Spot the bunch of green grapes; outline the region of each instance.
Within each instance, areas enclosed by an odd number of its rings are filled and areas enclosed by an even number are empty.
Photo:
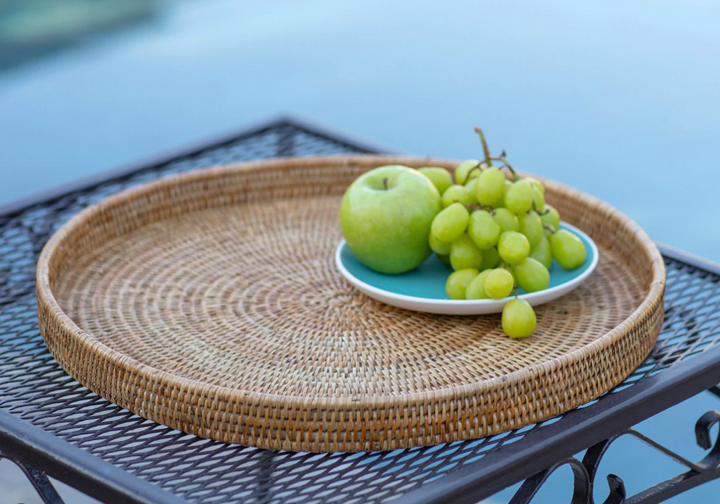
[[[418,169],[431,180],[442,196],[443,208],[433,220],[428,243],[440,260],[450,265],[454,271],[447,280],[446,291],[450,299],[503,299],[514,293],[514,299],[509,300],[503,308],[502,325],[504,332],[512,338],[526,338],[534,332],[536,325],[536,314],[528,302],[517,298],[518,287],[529,293],[547,289],[550,282],[549,270],[553,260],[566,269],[575,269],[585,262],[586,252],[583,242],[575,235],[560,228],[560,213],[545,201],[545,189],[541,182],[531,177],[520,179],[505,158],[504,152],[500,157],[491,156],[481,130],[476,128],[483,146],[485,157],[483,161],[472,159],[461,162],[451,174],[446,168],[426,167]],[[503,168],[508,170],[510,179],[506,178]]]

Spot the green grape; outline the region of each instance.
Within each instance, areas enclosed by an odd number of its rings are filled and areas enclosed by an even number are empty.
[[[505,184],[505,177],[499,169],[495,168],[488,168],[481,173],[477,181],[475,195],[479,202],[484,205],[492,205],[502,200],[504,196]]]
[[[501,260],[498,252],[496,246],[491,248],[483,251],[483,258],[481,266],[480,271],[491,269],[496,267],[500,264]]]
[[[445,264],[449,265],[450,263],[449,258],[449,254],[447,255],[436,254],[439,260]]]
[[[556,261],[565,269],[573,269],[578,267],[584,263],[586,258],[586,250],[582,241],[574,234],[564,229],[561,229],[549,237],[552,253]]]
[[[466,182],[464,186],[470,196],[470,203],[478,203],[476,195],[476,186],[479,178],[472,178]]]
[[[469,159],[459,163],[454,172],[456,184],[464,185],[468,178],[476,177],[480,175],[480,171],[479,167],[480,161],[473,159]]]
[[[532,208],[533,196],[533,186],[525,180],[520,180],[520,181],[513,183],[506,193],[505,198],[505,206],[516,214],[519,215],[526,212]]]
[[[461,236],[465,233],[469,218],[469,214],[466,208],[461,203],[454,203],[438,213],[431,224],[431,233],[439,240],[445,242],[452,242]]]
[[[460,185],[453,185],[444,191],[442,198],[442,203],[444,208],[448,207],[454,203],[458,202],[464,205],[471,203],[472,201],[471,195],[469,193],[466,188]]]
[[[470,300],[483,299],[488,299],[491,297],[487,295],[484,289],[484,283],[485,279],[490,272],[490,270],[486,270],[479,273],[470,283],[467,287],[466,292],[466,299]]]
[[[543,223],[546,224],[551,225],[555,230],[559,230],[560,220],[560,216],[558,211],[552,206],[548,204],[545,204],[544,212],[540,216]]]
[[[519,231],[519,225],[517,217],[514,213],[509,210],[505,208],[495,208],[493,218],[500,227],[501,233],[507,231]]]
[[[466,290],[468,286],[479,273],[477,269],[469,269],[456,271],[449,276],[446,285],[446,291],[450,299],[459,300],[466,299]]]
[[[540,212],[544,211],[545,201],[544,193],[537,188],[537,186],[533,186],[533,207],[536,211]]]
[[[500,268],[490,270],[483,284],[485,292],[487,295],[494,299],[500,299],[508,296],[513,290],[515,283],[514,277],[508,270]]]
[[[548,288],[550,280],[550,275],[547,268],[541,263],[529,256],[522,262],[514,267],[515,277],[519,286],[528,293],[544,290]]]
[[[490,213],[484,210],[476,210],[471,215],[468,224],[468,234],[475,245],[481,250],[487,250],[497,245],[501,231],[500,227],[490,214]]]
[[[510,338],[525,338],[531,335],[534,331],[536,327],[537,321],[535,313],[532,307],[527,301],[520,299],[513,299],[504,306],[502,314],[502,324],[503,330]]]
[[[467,234],[463,234],[460,238],[452,242],[450,254],[450,264],[454,270],[461,270],[470,268],[479,269],[482,263],[482,253],[474,244]]]
[[[505,208],[506,206],[505,200],[507,196],[507,194],[510,188],[513,184],[512,182],[506,179],[504,182],[504,191],[503,198],[499,201],[493,205],[492,204],[493,208]]]
[[[510,264],[517,264],[523,261],[530,253],[530,245],[526,236],[518,232],[514,231],[507,231],[501,234],[498,245],[498,252],[503,261]]]
[[[522,180],[524,180],[530,183],[541,192],[544,197],[545,191],[545,189],[543,185],[540,181],[533,177],[526,177]]]
[[[431,232],[429,235],[429,245],[432,251],[433,251],[439,255],[449,255],[451,246],[451,242],[445,242],[440,240]]]
[[[422,167],[417,170],[430,179],[433,184],[441,195],[453,184],[452,176],[449,171],[444,168],[438,167]]]
[[[531,248],[537,245],[543,237],[543,227],[541,219],[535,211],[531,211],[518,215],[519,232],[523,234],[528,238]]]
[[[549,241],[547,237],[543,235],[541,241],[533,248],[531,250],[529,257],[531,257],[539,262],[549,270],[552,264],[552,253]]]

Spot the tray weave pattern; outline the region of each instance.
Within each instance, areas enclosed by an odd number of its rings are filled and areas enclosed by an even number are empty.
[[[657,338],[663,318],[664,264],[655,246],[637,225],[608,205],[572,189],[547,180],[547,198],[569,222],[589,233],[602,250],[599,268],[578,290],[538,310],[538,331],[529,340],[513,341],[502,335],[498,316],[450,317],[415,313],[379,304],[351,288],[334,269],[331,256],[340,237],[337,215],[341,194],[357,175],[380,164],[401,163],[419,167],[427,159],[358,156],[276,160],[215,168],[165,179],[121,193],[85,210],[60,229],[47,244],[38,264],[38,308],[41,332],[51,352],[65,370],[90,389],[136,414],[186,432],[223,441],[267,448],[317,452],[386,450],[482,437],[550,418],[595,398],[622,381],[645,359]],[[433,165],[453,166],[452,162],[432,160]]]

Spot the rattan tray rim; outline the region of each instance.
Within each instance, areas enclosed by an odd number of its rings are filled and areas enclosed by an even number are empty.
[[[86,348],[99,353],[124,368],[133,370],[148,377],[158,378],[178,385],[199,388],[212,393],[216,398],[225,399],[235,396],[253,395],[262,406],[274,406],[279,402],[319,406],[352,407],[357,403],[352,397],[324,397],[285,395],[227,387],[190,379],[150,366],[110,348],[77,326],[59,305],[50,287],[49,261],[51,254],[63,237],[95,213],[170,186],[238,170],[257,171],[269,168],[292,169],[286,166],[289,161],[306,165],[323,164],[330,160],[348,165],[372,158],[382,159],[384,164],[417,164],[421,162],[429,166],[449,161],[445,159],[411,156],[343,155],[293,157],[220,165],[166,177],[124,190],[84,209],[60,227],[46,244],[39,257],[36,276],[38,299],[49,307],[51,315],[65,328],[76,334],[79,343]],[[604,201],[560,183],[533,174],[547,185],[554,185],[566,191],[579,193],[590,203],[597,206],[625,221],[648,247],[652,258],[653,279],[646,295],[641,303],[628,317],[609,332],[585,346],[549,360],[496,377],[468,384],[454,385],[420,392],[363,396],[363,403],[375,406],[398,405],[402,399],[405,405],[422,404],[429,398],[446,399],[469,392],[478,393],[515,379],[537,378],[541,371],[553,371],[564,361],[577,361],[585,353],[592,353],[611,345],[626,332],[628,326],[643,315],[664,294],[665,278],[665,267],[660,252],[645,231],[625,214]],[[520,176],[532,175],[521,171]]]

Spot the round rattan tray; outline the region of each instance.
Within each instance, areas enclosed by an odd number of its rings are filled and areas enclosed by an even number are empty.
[[[454,166],[450,161],[395,157],[358,156],[283,159],[212,168],[156,181],[121,193],[82,211],[53,235],[38,260],[37,291],[40,328],[47,345],[63,369],[91,390],[139,415],[180,430],[222,441],[266,448],[319,452],[386,450],[482,437],[553,417],[599,396],[623,380],[650,352],[662,323],[665,271],[661,255],[646,234],[623,214],[597,199],[547,180],[547,200],[559,209],[564,219],[588,233],[600,247],[600,265],[581,287],[557,301],[537,308],[538,328],[532,338],[514,342],[501,333],[499,316],[453,317],[407,311],[378,303],[351,287],[334,268],[333,253],[341,237],[337,218],[340,199],[348,184],[363,171],[385,164]]]

